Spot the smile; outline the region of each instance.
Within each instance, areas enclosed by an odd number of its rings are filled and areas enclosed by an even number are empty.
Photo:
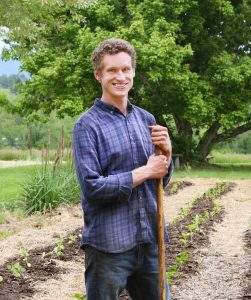
[[[126,87],[128,84],[129,83],[122,83],[124,84],[120,83],[113,83],[113,87],[114,85],[115,87],[120,89],[121,87],[121,89]]]

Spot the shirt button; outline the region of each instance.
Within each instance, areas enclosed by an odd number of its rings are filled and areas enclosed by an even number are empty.
[[[112,111],[109,112],[112,114],[114,114],[114,112]]]

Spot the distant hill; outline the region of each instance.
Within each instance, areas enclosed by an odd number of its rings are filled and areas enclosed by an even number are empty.
[[[0,75],[0,88],[7,89],[11,91],[12,93],[16,93],[17,91],[17,84],[21,82],[23,82],[28,78],[22,73],[18,73],[20,74],[6,75]]]

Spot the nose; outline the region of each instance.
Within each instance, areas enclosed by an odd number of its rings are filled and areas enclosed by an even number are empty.
[[[121,70],[117,72],[116,77],[117,80],[124,80],[125,79],[125,75]]]

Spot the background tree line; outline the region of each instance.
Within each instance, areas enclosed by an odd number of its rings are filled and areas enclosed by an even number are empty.
[[[103,38],[118,37],[129,40],[135,46],[138,56],[135,84],[130,96],[134,103],[152,112],[160,124],[167,124],[173,141],[175,152],[183,154],[185,160],[204,160],[214,145],[232,138],[251,129],[251,20],[251,2],[243,0],[182,0],[148,0],[140,1],[136,0],[120,1],[116,0],[78,1],[48,0],[44,1],[32,0],[23,1],[19,0],[2,0],[0,6],[1,12],[0,25],[5,26],[10,30],[4,30],[5,40],[11,47],[3,53],[5,59],[16,58],[22,62],[24,71],[29,73],[30,77],[19,90],[21,96],[13,106],[3,95],[0,102],[10,111],[16,111],[29,120],[36,119],[45,119],[54,109],[59,117],[78,115],[92,104],[94,98],[100,95],[99,87],[93,78],[90,57],[92,50]]]

